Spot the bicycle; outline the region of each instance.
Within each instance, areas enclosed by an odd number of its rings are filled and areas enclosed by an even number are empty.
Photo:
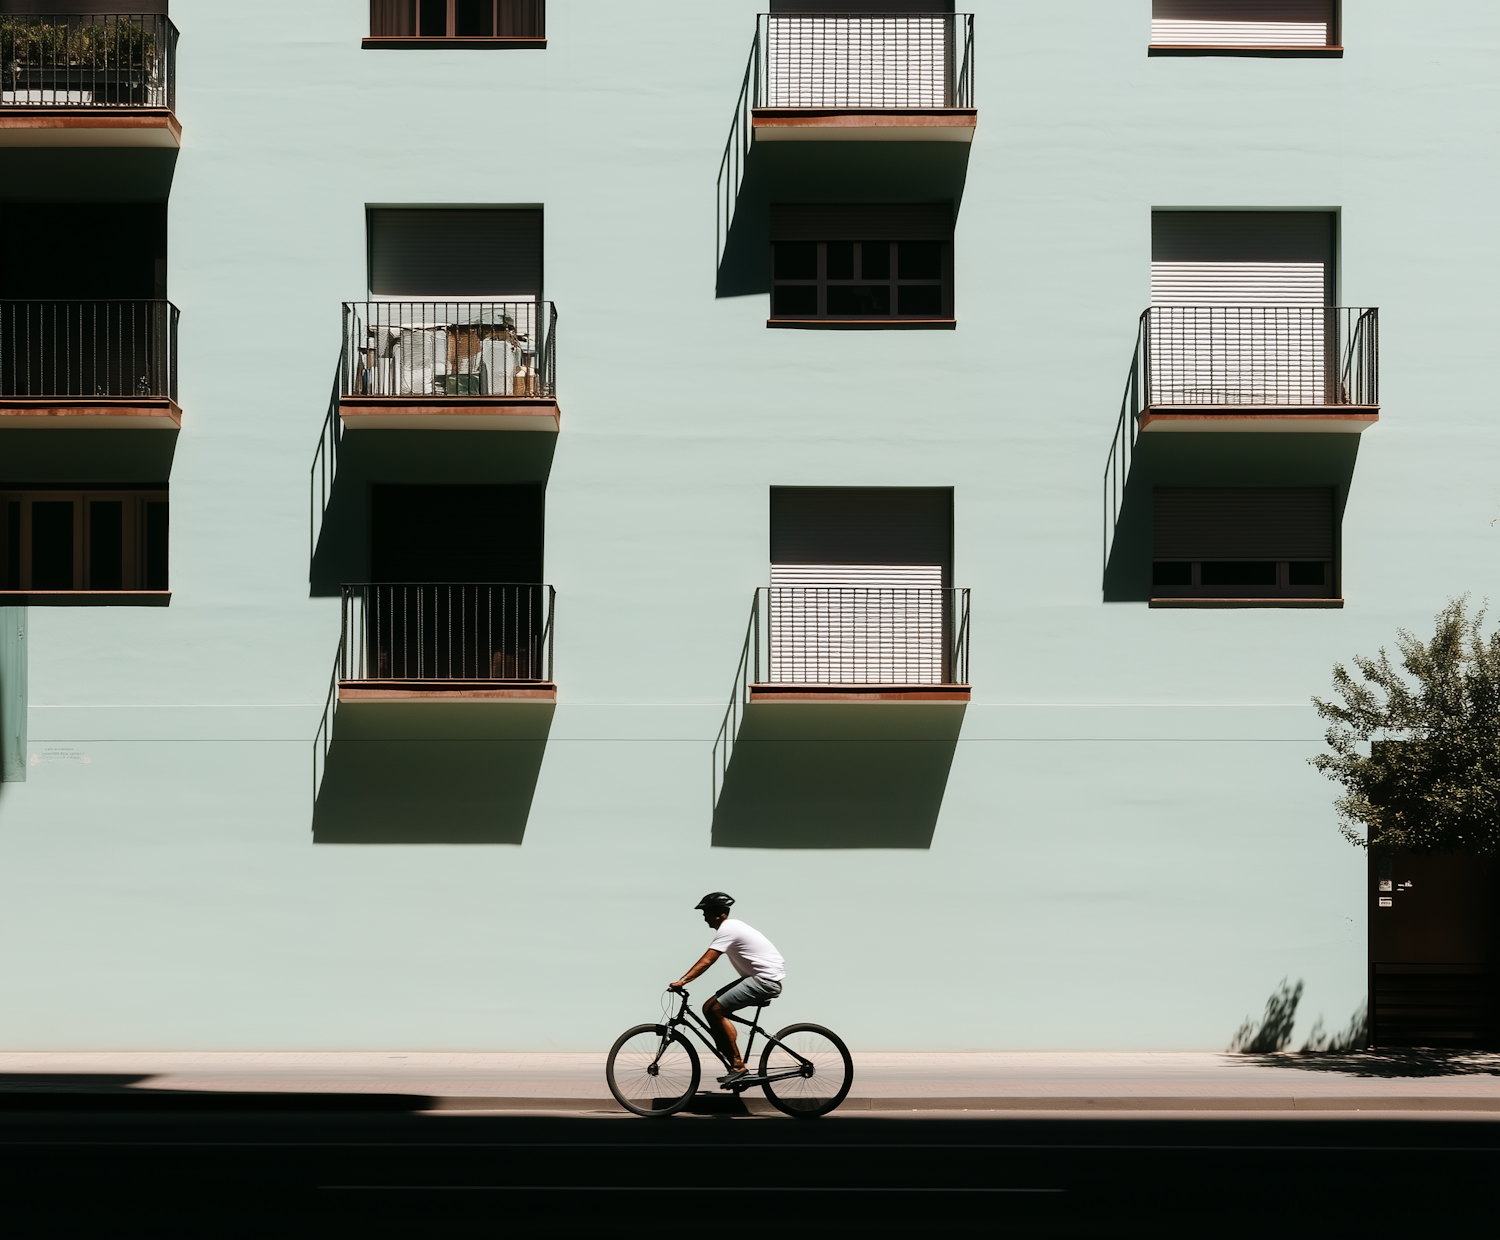
[[[610,1090],[621,1105],[638,1116],[663,1117],[683,1109],[696,1093],[701,1074],[698,1052],[682,1030],[691,1031],[728,1072],[732,1065],[716,1045],[706,1021],[688,1007],[689,992],[679,989],[679,1009],[662,1023],[636,1025],[618,1038],[609,1053],[605,1072]],[[750,1063],[758,1033],[765,1039],[757,1070],[721,1087],[736,1094],[760,1086],[774,1107],[793,1118],[812,1119],[829,1113],[843,1102],[853,1081],[852,1057],[842,1040],[826,1027],[808,1023],[791,1024],[773,1035],[760,1027],[759,1021],[766,1004],[759,1004],[751,1022],[732,1014],[728,1017],[751,1031],[743,1049],[746,1063]]]

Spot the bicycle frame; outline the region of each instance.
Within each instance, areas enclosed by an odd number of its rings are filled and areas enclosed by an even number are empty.
[[[751,1030],[741,1054],[746,1063],[750,1063],[757,1033],[770,1044],[779,1047],[798,1062],[799,1067],[764,1076],[749,1074],[730,1088],[739,1093],[740,1088],[757,1086],[808,1075],[814,1071],[814,1064],[759,1026],[760,1013],[764,1010],[764,1005],[757,1005],[754,1021],[747,1021],[730,1013],[729,1019]],[[705,1020],[688,1006],[689,994],[686,990],[679,990],[680,1004],[677,1014],[666,1021],[665,1026],[671,1030],[688,1029],[726,1069],[732,1070],[732,1064],[719,1049]],[[657,1054],[658,1061],[668,1041],[664,1038]]]

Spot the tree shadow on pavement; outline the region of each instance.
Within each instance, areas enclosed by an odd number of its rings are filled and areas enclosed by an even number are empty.
[[[1359,1078],[1422,1078],[1475,1075],[1500,1076],[1500,1054],[1455,1050],[1431,1049],[1400,1049],[1339,1052],[1320,1052],[1312,1051],[1266,1054],[1236,1054],[1233,1060],[1258,1066],[1310,1072],[1334,1073]]]

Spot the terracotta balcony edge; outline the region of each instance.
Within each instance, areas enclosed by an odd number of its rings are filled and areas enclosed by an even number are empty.
[[[560,409],[555,397],[436,397],[402,396],[391,397],[345,396],[339,398],[339,416],[346,430],[397,429],[482,429],[528,431],[557,431],[560,426]]]
[[[977,109],[897,108],[758,108],[751,111],[751,126],[756,139],[766,141],[813,140],[860,141],[945,141],[971,143],[977,123]]]
[[[31,108],[8,105],[0,108],[0,147],[44,147],[48,146],[99,147],[131,146],[181,148],[182,128],[174,113],[167,108]]]
[[[0,428],[51,429],[102,427],[117,429],[180,430],[183,410],[170,398],[123,397],[110,398],[43,397],[37,398],[0,397]]]
[[[1140,433],[1187,432],[1359,433],[1379,422],[1379,405],[1358,406],[1148,406],[1137,416]]]

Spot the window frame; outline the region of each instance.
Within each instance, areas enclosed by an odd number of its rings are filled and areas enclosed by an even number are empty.
[[[445,0],[446,16],[446,31],[443,35],[420,34],[422,0],[370,0],[369,33],[360,43],[363,49],[382,49],[430,47],[465,50],[512,48],[546,48],[546,0],[480,0],[490,5],[490,35],[458,34],[457,29],[459,0]],[[538,33],[526,35],[497,33],[505,23],[504,11],[510,3],[532,6]],[[375,33],[383,25],[410,26],[412,32],[408,34]],[[383,21],[378,14],[381,7],[392,11],[401,7],[408,10],[409,20],[388,13]]]
[[[953,244],[951,239],[893,237],[887,240],[873,238],[853,241],[841,239],[811,241],[791,238],[770,241],[770,310],[767,327],[800,327],[884,329],[895,328],[952,328],[955,324],[953,301]],[[893,313],[882,315],[833,315],[827,310],[829,288],[881,286],[889,287]],[[899,268],[901,244],[938,245],[942,272],[938,278],[901,278]],[[778,278],[776,274],[776,245],[808,245],[816,246],[817,275],[812,278]],[[936,287],[940,289],[940,314],[900,314],[900,290],[904,287]],[[775,308],[778,288],[815,287],[817,306],[815,314],[778,314]],[[853,269],[860,274],[848,280],[828,277],[828,246],[844,244],[854,246]],[[889,246],[888,275],[885,279],[863,279],[864,247],[878,241]]]
[[[1211,561],[1152,557],[1151,599],[1158,600],[1226,599],[1273,602],[1290,599],[1333,600],[1339,597],[1335,560],[1295,559],[1246,559],[1242,557],[1232,557]],[[1206,563],[1275,563],[1277,580],[1275,585],[1203,585],[1202,565]],[[1323,582],[1319,585],[1292,585],[1289,580],[1289,565],[1294,564],[1319,563],[1323,565]],[[1156,566],[1190,564],[1192,581],[1184,586],[1156,581]]]
[[[168,488],[160,487],[34,489],[22,486],[0,488],[0,596],[26,595],[95,597],[112,600],[145,595],[157,596],[170,594],[170,574],[167,589],[149,589],[148,537],[149,503],[170,503]],[[33,507],[37,503],[72,503],[73,511],[72,585],[67,589],[33,586]],[[99,589],[92,586],[91,504],[97,502],[121,502],[121,583],[119,589]],[[12,530],[12,504],[16,505],[16,528]],[[13,540],[17,554],[12,555]]]

